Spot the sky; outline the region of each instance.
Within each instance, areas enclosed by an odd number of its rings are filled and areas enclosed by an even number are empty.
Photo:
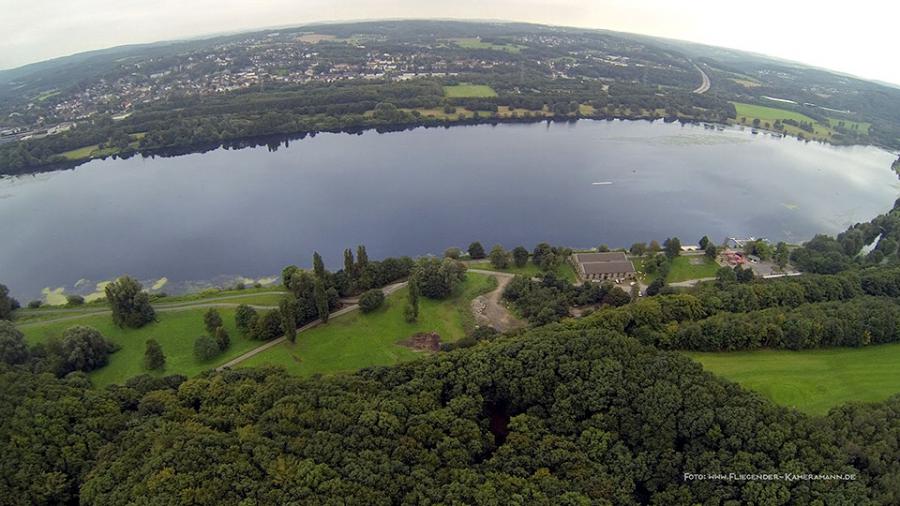
[[[900,11],[900,4],[886,0],[856,0],[849,2],[830,0],[597,0],[152,0],[0,0],[0,69],[85,51],[127,44],[196,37],[200,35],[326,21],[408,18],[436,18],[504,20],[605,29],[661,36],[756,52],[900,85],[900,65],[892,64],[897,46],[894,30]]]

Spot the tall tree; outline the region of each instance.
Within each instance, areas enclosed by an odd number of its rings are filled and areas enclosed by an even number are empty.
[[[226,350],[230,344],[230,337],[227,331],[224,326],[220,326],[214,330],[213,336],[216,341],[219,348],[222,351]]]
[[[315,276],[319,279],[325,280],[325,267],[322,258],[318,252],[314,252],[313,257],[313,267]]]
[[[419,313],[419,282],[418,275],[414,272],[410,278],[408,284],[408,305],[406,309],[406,320],[409,322],[413,322],[417,320]]]
[[[352,280],[355,279],[355,268],[353,252],[350,248],[344,249],[344,271],[348,278]]]
[[[159,343],[154,339],[148,339],[146,342],[146,348],[144,356],[144,368],[150,370],[158,370],[164,367],[166,359]]]
[[[509,267],[510,255],[501,245],[497,244],[491,250],[489,256],[490,262],[492,266],[498,269],[505,269]]]
[[[295,342],[297,333],[297,300],[292,296],[288,296],[279,301],[279,312],[281,317],[282,327],[285,335],[290,342]]]
[[[148,295],[138,281],[126,275],[107,285],[105,289],[105,293],[111,308],[114,323],[120,327],[138,328],[155,320],[155,312],[150,304]]]
[[[369,260],[367,254],[365,245],[359,245],[357,248],[357,261],[356,265],[357,269],[357,276],[361,276],[363,271],[368,267]]]
[[[789,252],[787,244],[784,242],[779,242],[776,246],[774,256],[774,260],[776,264],[779,268],[784,269],[787,265],[789,258]]]
[[[22,332],[9,321],[0,320],[0,361],[9,364],[17,364],[25,362],[29,357],[30,353]]]
[[[327,323],[329,318],[329,306],[325,287],[322,279],[316,278],[314,288],[315,303],[319,319],[321,319],[323,323]]]

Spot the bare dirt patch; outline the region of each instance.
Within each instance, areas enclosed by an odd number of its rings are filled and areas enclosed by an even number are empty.
[[[500,332],[504,332],[518,328],[523,327],[524,323],[519,320],[512,315],[501,299],[502,293],[507,284],[511,281],[512,276],[508,275],[496,275],[498,285],[496,289],[489,293],[480,296],[474,299],[471,304],[471,309],[476,321],[479,326],[489,326]]]
[[[437,333],[431,332],[423,332],[412,335],[408,338],[401,341],[397,344],[408,347],[416,351],[438,352],[440,348],[440,337]]]

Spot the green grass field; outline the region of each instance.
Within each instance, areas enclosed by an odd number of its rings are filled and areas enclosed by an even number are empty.
[[[485,85],[466,84],[464,83],[450,86],[444,86],[443,88],[445,96],[452,98],[475,98],[496,97],[497,93],[489,86]]]
[[[864,135],[868,135],[871,123],[867,122],[859,122],[848,120],[832,118],[828,118],[829,123],[831,127],[837,127],[842,121],[846,129],[857,131]]]
[[[750,389],[758,392],[775,402],[814,415],[823,415],[832,407],[851,401],[873,402],[882,400],[900,391],[900,342],[862,348],[838,348],[800,351],[766,350],[744,352],[700,353],[692,352],[687,355],[700,362],[706,370],[741,384]]]
[[[698,256],[680,256],[671,261],[671,266],[666,281],[672,283],[715,276],[719,266],[715,261],[709,259],[703,254]]]
[[[539,277],[543,275],[543,271],[540,268],[529,261],[525,267],[520,268],[513,266],[506,269],[497,269],[488,261],[476,261],[468,264],[468,268],[476,269],[503,272],[531,277]],[[555,271],[557,277],[562,278],[574,283],[577,279],[576,274],[570,263],[566,262],[559,265]]]
[[[414,359],[424,354],[396,343],[418,332],[435,332],[440,335],[442,343],[459,340],[474,324],[470,304],[477,295],[492,290],[496,285],[493,277],[469,272],[466,281],[455,296],[441,302],[420,297],[420,316],[416,323],[407,323],[402,315],[408,294],[406,287],[388,296],[384,307],[368,314],[357,311],[335,318],[327,324],[299,334],[295,344],[286,342],[257,355],[240,364],[241,367],[268,365],[280,365],[290,372],[304,377],[318,373],[327,374],[350,372],[369,366],[394,364]]]
[[[815,120],[801,113],[789,110],[737,102],[732,102],[735,106],[738,124],[751,125],[754,119],[760,119],[760,127],[765,127],[765,123],[770,123],[770,130],[776,120],[792,119],[801,122],[808,122],[813,124],[814,133],[810,133],[791,125],[784,125],[783,130],[785,134],[796,136],[801,135],[806,138],[830,140],[833,132],[828,126],[820,124]],[[742,123],[742,119],[747,120]]]
[[[206,333],[202,316],[207,308],[194,308],[176,311],[158,312],[157,316],[159,321],[138,329],[121,329],[115,326],[109,314],[89,316],[75,320],[49,323],[44,325],[26,326],[21,329],[29,343],[42,342],[53,336],[59,336],[67,328],[74,325],[85,325],[96,328],[106,337],[122,347],[119,351],[111,355],[109,364],[89,374],[96,387],[117,383],[121,383],[133,376],[146,372],[142,365],[146,339],[153,338],[160,343],[167,360],[165,370],[152,373],[156,375],[179,374],[191,376],[214,367],[263,343],[243,338],[237,331],[234,324],[234,310],[229,308],[218,308],[231,340],[230,347],[217,357],[207,362],[199,362],[193,358],[193,345],[196,338]]]

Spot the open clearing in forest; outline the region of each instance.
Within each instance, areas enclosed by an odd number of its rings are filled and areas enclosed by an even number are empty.
[[[738,383],[782,405],[792,407],[812,415],[824,415],[830,408],[852,401],[874,402],[883,400],[900,391],[900,342],[859,348],[834,348],[798,351],[774,350],[705,353],[691,352],[686,354],[701,363],[706,370]]]
[[[482,85],[461,83],[456,85],[443,87],[444,95],[449,98],[477,98],[496,97],[497,93],[489,85]]]
[[[464,337],[474,324],[474,318],[471,313],[470,301],[479,295],[493,289],[495,285],[492,276],[468,272],[467,278],[455,295],[445,300],[436,300],[420,297],[420,313],[417,323],[407,323],[402,313],[408,298],[408,288],[404,287],[386,298],[384,306],[368,314],[357,311],[334,318],[324,325],[299,333],[295,343],[285,342],[244,361],[238,367],[273,365],[283,366],[287,371],[304,377],[318,373],[327,374],[350,372],[369,366],[390,365],[414,359],[423,355],[400,343],[418,333],[433,332],[439,334],[441,342],[452,342]]]

